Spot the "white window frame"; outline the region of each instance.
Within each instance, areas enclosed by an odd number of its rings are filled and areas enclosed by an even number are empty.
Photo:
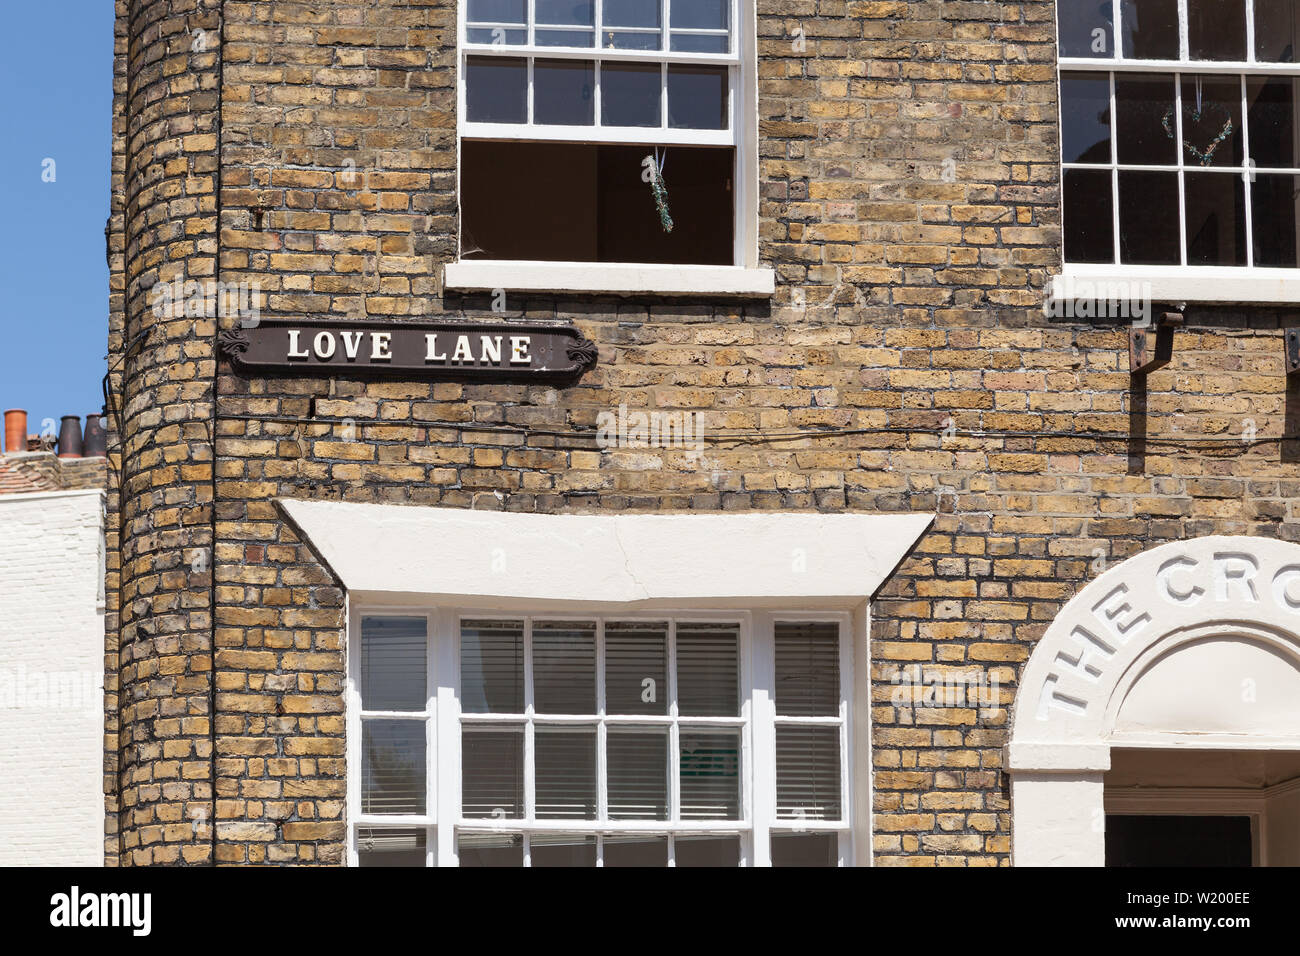
[[[1251,77],[1300,77],[1300,63],[1266,63],[1255,60],[1255,0],[1245,0],[1247,60],[1238,62],[1189,60],[1188,0],[1178,0],[1180,60],[1136,60],[1123,57],[1122,0],[1112,0],[1112,49],[1110,57],[1058,57],[1057,81],[1059,105],[1061,74],[1069,72],[1110,73],[1111,156],[1108,165],[1064,162],[1063,122],[1058,122],[1058,152],[1061,172],[1062,214],[1064,210],[1064,172],[1077,169],[1111,172],[1114,263],[1072,263],[1064,260],[1064,244],[1062,236],[1062,280],[1049,284],[1048,303],[1062,304],[1074,298],[1077,281],[1130,289],[1140,286],[1148,299],[1182,304],[1187,302],[1264,304],[1293,302],[1300,297],[1300,268],[1258,267],[1254,265],[1249,146],[1249,125],[1246,80]],[[1185,173],[1188,168],[1182,142],[1182,75],[1233,75],[1241,78],[1243,166],[1222,168],[1216,175],[1241,175],[1245,183],[1244,206],[1247,266],[1199,266],[1186,264]],[[1178,176],[1180,265],[1133,265],[1120,262],[1119,169],[1176,172]],[[1177,166],[1119,165],[1114,74],[1154,73],[1174,74],[1177,157]],[[1265,173],[1300,175],[1300,167],[1285,169],[1269,167]],[[1060,18],[1058,6],[1056,26],[1059,45]]]
[[[758,180],[757,25],[755,0],[729,0],[733,42],[730,53],[718,54],[590,48],[539,47],[533,44],[501,46],[468,43],[466,2],[457,3],[457,152],[464,139],[538,140],[595,143],[734,146],[735,151],[733,249],[731,266],[461,259],[461,232],[458,224],[457,261],[444,266],[444,287],[466,291],[501,290],[523,292],[606,292],[631,294],[772,296],[776,288],[773,269],[761,266],[758,257]],[[469,123],[466,110],[466,65],[468,57],[477,55],[665,63],[724,65],[730,68],[728,130],[687,130],[667,128],[666,92],[663,105],[664,128],[601,128],[598,82],[594,102],[596,125],[578,127]],[[663,31],[668,36],[670,0],[665,0]],[[596,2],[596,30],[599,37],[601,4]],[[529,73],[530,115],[532,98],[532,69]],[[457,163],[457,188],[459,196],[461,169]]]
[[[854,804],[857,787],[854,759],[855,714],[853,709],[854,671],[854,620],[850,611],[653,609],[603,610],[591,612],[491,606],[449,606],[369,604],[348,609],[348,671],[345,685],[347,747],[347,862],[359,865],[357,834],[361,828],[422,827],[426,830],[426,866],[457,866],[456,833],[525,832],[525,862],[528,866],[528,834],[546,832],[612,834],[642,833],[740,835],[742,866],[769,866],[772,833],[837,831],[840,866],[853,866],[856,855],[869,860],[870,847],[854,847],[854,834],[865,832],[856,816],[870,811]],[[679,725],[742,725],[741,782],[741,820],[589,821],[535,819],[530,811],[526,819],[496,820],[460,817],[461,718],[459,688],[459,624],[463,619],[598,620],[597,657],[598,687],[603,687],[603,627],[605,620],[669,621],[672,633],[679,622],[736,622],[740,625],[740,717],[732,718],[633,717],[627,723],[663,723],[671,727],[673,754]],[[418,719],[426,722],[426,814],[414,815],[361,814],[361,767],[360,633],[362,616],[425,617],[428,638],[426,707],[421,712],[363,712],[368,717]],[[776,818],[775,728],[777,724],[835,724],[841,727],[841,820]],[[774,697],[767,692],[775,675],[775,629],[778,622],[835,622],[839,629],[840,699],[837,717],[776,717]],[[679,814],[678,774],[671,775],[670,816]],[[593,724],[593,718],[545,716],[543,723]],[[498,719],[518,724],[518,716],[471,715],[475,723]],[[598,773],[598,800],[605,809],[604,773]],[[525,756],[525,800],[531,800],[532,787]],[[601,713],[597,740],[602,740],[609,718]],[[531,700],[526,699],[526,710],[532,727]],[[533,733],[525,730],[526,755]],[[676,677],[670,656],[670,687]],[[603,693],[597,708],[603,710]]]

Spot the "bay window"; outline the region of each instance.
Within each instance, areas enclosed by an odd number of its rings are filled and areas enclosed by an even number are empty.
[[[349,860],[356,865],[447,866],[637,866],[846,865],[852,863],[850,742],[851,668],[848,615],[839,613],[711,612],[592,615],[525,614],[442,608],[435,610],[360,609],[352,617],[349,639]]]

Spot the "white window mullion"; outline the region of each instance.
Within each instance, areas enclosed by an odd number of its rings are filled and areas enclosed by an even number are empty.
[[[601,618],[596,620],[596,672],[597,714],[601,718],[597,726],[597,820],[608,820],[608,789],[607,730],[605,719],[607,710],[605,681],[606,657],[604,632],[605,620]],[[598,848],[598,861],[601,855]]]
[[[535,744],[533,666],[532,629],[533,619],[529,617],[524,620],[524,707],[526,717],[524,731],[524,779],[525,819],[531,821],[535,819]],[[525,856],[527,856],[527,842],[525,838]]]
[[[1256,61],[1256,39],[1254,9],[1255,0],[1245,0],[1246,28],[1246,60],[1252,63]]]
[[[1246,266],[1254,268],[1252,193],[1254,170],[1251,164],[1248,110],[1249,112],[1247,76],[1242,75],[1240,79],[1241,91],[1242,130],[1241,135],[1243,146],[1242,171],[1245,224]],[[1247,0],[1248,17],[1250,13],[1250,0]]]
[[[458,619],[454,612],[443,608],[432,616],[434,626],[430,635],[430,654],[437,657],[437,700],[438,756],[442,771],[438,776],[438,802],[441,813],[440,824],[437,829],[437,866],[458,866],[455,822],[461,818],[461,732],[459,647],[460,639]]]
[[[1188,258],[1187,251],[1186,208],[1186,178],[1184,158],[1184,138],[1182,114],[1183,110],[1181,95],[1183,73],[1175,73],[1175,97],[1176,135],[1175,140],[1177,160],[1177,178],[1180,264],[1186,267]]]
[[[426,780],[426,812],[436,826],[442,823],[439,814],[442,804],[439,788],[440,776],[438,762],[438,735],[440,724],[437,711],[439,698],[438,685],[439,670],[436,650],[438,614],[435,610],[425,615],[426,639],[426,700],[425,704]],[[426,866],[435,865],[437,847],[426,829]]]
[[[751,778],[752,822],[752,865],[762,867],[771,866],[770,827],[776,816],[775,695],[775,623],[772,615],[765,613],[753,616],[750,649],[752,681],[751,718],[747,732],[752,756],[752,764],[747,777]]]
[[[1121,234],[1120,199],[1118,165],[1118,125],[1116,111],[1117,106],[1116,83],[1116,74],[1112,71],[1109,75],[1109,99],[1110,103],[1109,118],[1111,134],[1111,163],[1113,238],[1113,261],[1117,264],[1121,263]]]
[[[1179,38],[1180,51],[1179,56],[1182,61],[1187,61],[1189,57],[1189,31],[1188,0],[1178,0]]]
[[[534,69],[535,59],[532,55],[527,58],[527,102],[526,125],[531,127],[534,123],[534,108],[535,100],[534,77]]]
[[[350,820],[355,821],[361,812],[361,760],[362,722],[360,717],[361,699],[359,682],[360,674],[361,612],[355,608],[350,608],[345,619],[349,624],[349,633],[346,639],[348,663],[348,673],[345,682],[346,731],[345,756],[348,768],[359,768],[349,772],[346,787],[347,804]],[[348,828],[347,852],[349,866],[359,866],[359,857],[357,845],[358,827],[354,822]]]
[[[668,818],[671,823],[680,822],[680,730],[678,722],[677,672],[676,621],[670,618],[668,625],[668,686],[669,714],[673,719],[669,727],[668,768],[670,787],[670,805]]]

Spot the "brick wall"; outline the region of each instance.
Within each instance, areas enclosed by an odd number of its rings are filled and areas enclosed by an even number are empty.
[[[1043,285],[1060,260],[1052,3],[759,2],[760,258],[778,271],[778,294],[769,302],[507,295],[507,316],[571,321],[600,346],[601,364],[575,388],[244,378],[224,367],[212,381],[211,324],[175,331],[169,350],[127,365],[123,502],[123,680],[151,686],[127,661],[133,619],[164,603],[194,609],[177,624],[195,737],[173,719],[153,732],[202,766],[206,581],[156,569],[203,539],[208,440],[202,428],[215,389],[215,801],[217,862],[340,863],[344,832],[342,591],[274,508],[275,496],[540,511],[939,511],[937,523],[873,605],[876,862],[890,864],[1004,865],[1010,860],[1007,785],[1000,766],[1007,714],[893,707],[891,675],[910,663],[995,674],[1009,705],[1020,666],[1061,604],[1102,565],[1164,540],[1220,531],[1294,537],[1295,448],[1235,441],[1249,418],[1261,438],[1280,434],[1295,415],[1282,371],[1279,313],[1190,309],[1170,366],[1137,387],[1129,379],[1124,331],[1086,323],[1050,324],[1040,310]],[[132,116],[133,103],[168,104],[152,54],[132,54],[127,110],[127,331],[143,321],[149,264],[170,256],[208,267],[215,248],[221,280],[260,282],[266,316],[325,318],[499,318],[485,298],[442,291],[441,268],[456,249],[455,16],[452,0],[340,0],[330,3],[226,0],[220,49],[220,235],[213,234],[208,184],[214,157],[210,98],[172,117],[179,166],[160,180],[196,204],[145,193],[152,126]],[[701,412],[713,440],[701,463],[679,451],[598,449],[595,416],[619,406]],[[187,3],[130,3],[130,31],[179,43]],[[160,75],[209,89],[215,68],[208,57],[179,55]],[[133,860],[207,859],[181,829]],[[168,543],[144,528],[147,515],[188,529]],[[176,427],[137,438],[178,400]],[[133,848],[150,817],[137,809],[121,844]],[[123,793],[123,808],[139,806],[135,783]],[[136,752],[138,774],[159,758]]]
[[[100,583],[103,494],[97,491],[36,493],[0,496],[0,834],[0,866],[62,865],[100,866],[104,811],[100,772],[103,702],[100,644],[104,628]]]

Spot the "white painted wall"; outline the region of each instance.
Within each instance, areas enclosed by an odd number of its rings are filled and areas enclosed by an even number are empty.
[[[0,865],[102,865],[104,832],[103,761],[103,682],[104,626],[101,585],[103,518],[103,493],[95,490],[0,496]]]

